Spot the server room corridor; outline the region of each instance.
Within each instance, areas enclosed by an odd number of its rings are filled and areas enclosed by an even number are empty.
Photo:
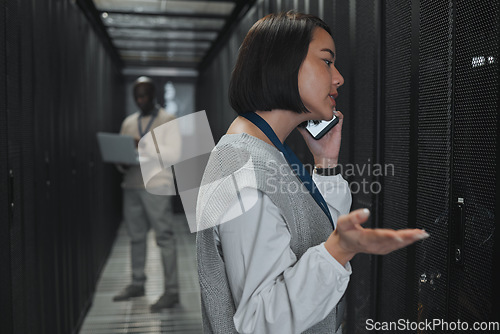
[[[500,0],[5,0],[0,3],[0,334],[214,333],[219,325],[259,334],[291,334],[303,327],[337,334],[398,333],[500,332],[500,92],[499,50]],[[306,94],[320,94],[326,71],[338,85],[333,93],[329,86],[327,102],[342,112],[341,146],[335,168],[321,166],[296,127],[286,138],[286,144],[316,180],[344,180],[352,201],[346,212],[367,208],[371,212],[364,229],[425,230],[430,237],[382,256],[359,252],[343,266],[337,258],[325,257],[349,279],[337,278],[339,298],[322,319],[313,320],[306,302],[296,303],[297,296],[311,288],[312,268],[298,290],[287,284],[287,270],[296,269],[306,251],[318,246],[321,224],[307,220],[311,233],[294,233],[295,222],[273,197],[272,201],[290,238],[287,251],[297,259],[277,274],[265,264],[277,247],[259,259],[259,274],[269,269],[273,285],[285,284],[286,306],[263,297],[265,279],[249,294],[248,305],[261,305],[242,312],[239,287],[232,279],[243,273],[245,282],[254,279],[248,265],[231,272],[231,256],[216,229],[200,228],[201,180],[214,146],[222,141],[237,116],[234,100],[259,103],[281,90],[286,101],[297,100],[289,110],[306,110]],[[314,42],[325,40],[310,33],[309,49],[291,48],[292,42],[268,43],[284,30],[266,36],[258,54],[247,62],[266,73],[236,67],[243,40],[255,23],[269,14],[292,11],[317,16],[330,28],[334,51],[327,49],[305,91],[300,74]],[[259,99],[230,96],[233,73],[258,73]],[[307,190],[329,220],[329,234],[341,209],[327,209],[325,194],[317,196]],[[247,260],[246,243],[258,244],[249,238],[232,243],[242,247],[233,253]],[[206,231],[214,232],[213,252],[206,252]],[[284,50],[291,54],[278,63],[259,56],[274,57]],[[292,208],[309,218],[307,200]],[[296,171],[297,181],[304,186],[305,176]],[[254,326],[237,324],[237,315]],[[215,276],[222,287],[207,284]],[[293,164],[282,150],[287,169]],[[291,196],[291,189],[282,190],[280,195]],[[267,228],[274,221],[265,218]]]

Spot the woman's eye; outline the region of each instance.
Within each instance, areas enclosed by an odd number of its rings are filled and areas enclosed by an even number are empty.
[[[324,58],[325,63],[329,66],[333,63],[332,61],[325,59]]]

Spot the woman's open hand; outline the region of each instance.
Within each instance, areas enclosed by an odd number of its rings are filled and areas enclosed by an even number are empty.
[[[341,142],[341,136],[343,121],[343,115],[340,111],[336,111],[336,115],[339,119],[339,122],[319,140],[314,139],[306,129],[302,128],[297,128],[302,135],[309,149],[314,157],[315,163],[316,166],[322,168],[334,167],[337,165]]]
[[[369,211],[366,209],[359,209],[338,218],[336,230],[330,236],[325,243],[326,248],[332,256],[336,258],[338,262],[344,265],[357,253],[367,253],[371,254],[384,255],[396,250],[407,246],[419,240],[426,239],[429,235],[424,230],[416,229],[405,229],[401,230],[383,229],[372,229],[360,227],[369,217]]]

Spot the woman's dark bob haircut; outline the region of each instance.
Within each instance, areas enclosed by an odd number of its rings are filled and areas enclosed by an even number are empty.
[[[318,27],[324,29],[331,35],[329,27],[319,18],[315,16],[291,11],[275,14],[269,14],[256,22],[247,34],[240,48],[236,64],[232,74],[229,89],[229,101],[232,108],[239,114],[251,111],[269,111],[273,109],[284,109],[294,111],[298,113],[309,112],[300,98],[298,86],[298,75],[300,67],[307,55],[309,46],[313,36],[313,31]]]

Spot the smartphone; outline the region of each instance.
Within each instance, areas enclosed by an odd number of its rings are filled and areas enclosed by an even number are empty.
[[[309,125],[306,126],[306,130],[312,135],[314,139],[318,140],[321,138],[332,128],[339,122],[339,119],[334,115],[332,119],[328,121],[322,121],[318,124],[317,125],[312,122],[309,122]]]

